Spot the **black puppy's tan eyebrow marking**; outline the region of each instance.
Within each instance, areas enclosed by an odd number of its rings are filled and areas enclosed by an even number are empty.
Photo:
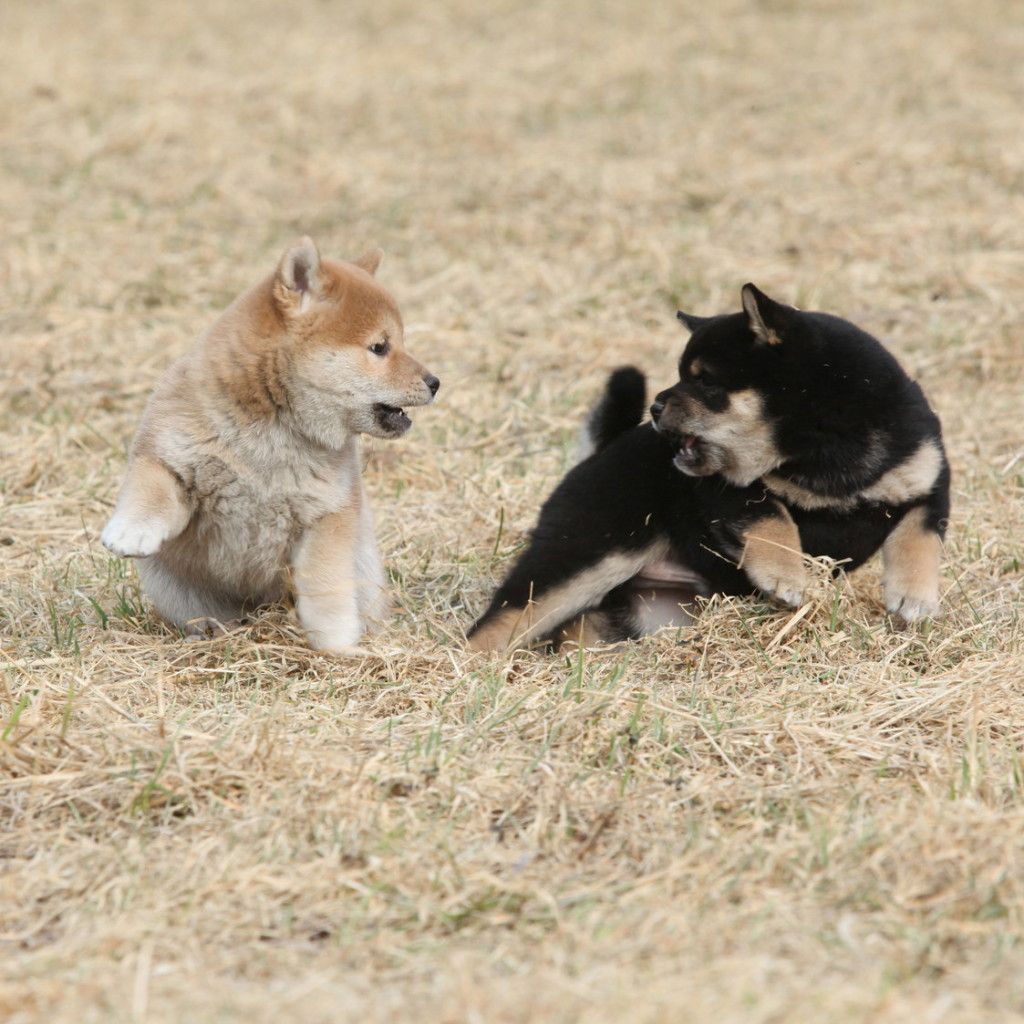
[[[691,377],[696,378],[700,376],[704,371],[704,366],[699,358],[692,361],[689,367],[688,372]]]

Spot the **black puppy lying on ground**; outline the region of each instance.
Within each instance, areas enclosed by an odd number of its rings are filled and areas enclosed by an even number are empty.
[[[882,548],[886,608],[908,622],[937,613],[941,545],[948,519],[950,474],[938,420],[920,389],[878,341],[846,320],[781,305],[749,284],[742,289],[742,313],[703,318],[677,314],[692,335],[679,364],[680,383],[658,395],[650,409],[653,422],[642,424],[645,380],[633,367],[615,371],[587,427],[595,451],[571,470],[544,505],[528,546],[469,635],[471,649],[501,650],[543,639],[606,642],[642,636],[666,625],[690,622],[682,605],[697,595],[763,593],[794,607],[800,603],[806,583],[803,555],[826,556],[853,570]]]

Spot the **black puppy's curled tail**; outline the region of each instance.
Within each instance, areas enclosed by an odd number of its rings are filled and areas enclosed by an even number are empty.
[[[617,369],[611,373],[606,384],[604,394],[588,416],[581,445],[583,458],[605,447],[618,436],[638,425],[643,419],[646,403],[646,378],[635,366],[625,366]]]

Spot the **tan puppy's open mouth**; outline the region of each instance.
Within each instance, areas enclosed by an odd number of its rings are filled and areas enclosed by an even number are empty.
[[[380,429],[392,437],[398,437],[405,433],[412,425],[410,418],[402,408],[377,402],[373,407],[374,418]]]

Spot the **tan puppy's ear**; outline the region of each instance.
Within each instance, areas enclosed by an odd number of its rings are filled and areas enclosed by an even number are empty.
[[[377,247],[374,247],[364,253],[352,262],[361,268],[371,275],[375,275],[383,260],[384,256],[383,250]]]
[[[772,346],[781,344],[795,312],[793,308],[773,300],[751,283],[743,285],[741,293],[742,306],[747,318],[748,326],[758,342]]]
[[[275,284],[275,293],[282,306],[292,313],[303,313],[320,294],[320,255],[314,243],[307,235],[284,253],[279,264]]]

